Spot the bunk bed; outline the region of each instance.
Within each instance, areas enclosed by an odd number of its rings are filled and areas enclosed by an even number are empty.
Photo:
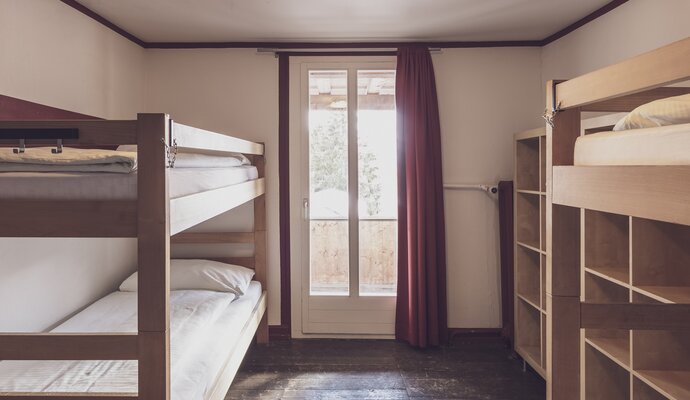
[[[690,399],[690,391],[690,278],[690,164],[685,144],[690,136],[690,124],[612,132],[611,128],[620,115],[601,117],[599,123],[587,125],[581,120],[584,112],[628,113],[652,101],[690,93],[689,87],[667,86],[690,79],[690,42],[688,38],[628,60],[567,81],[552,81],[547,84],[547,245],[547,398],[556,400],[577,399]]]
[[[264,145],[179,124],[164,114],[139,114],[136,120],[118,121],[0,121],[0,146],[22,146],[16,152],[32,152],[23,145],[58,145],[54,153],[61,153],[63,146],[100,147],[136,146],[136,172],[125,174],[64,174],[51,172],[40,174],[6,174],[0,177],[0,187],[6,188],[0,194],[0,237],[44,237],[97,238],[128,237],[137,239],[138,261],[136,292],[124,293],[116,292],[102,299],[50,333],[0,333],[0,364],[17,360],[46,360],[46,366],[51,362],[111,360],[134,364],[134,390],[111,392],[68,390],[49,394],[39,387],[34,391],[2,392],[0,398],[103,399],[171,399],[171,308],[171,296],[175,302],[180,295],[170,291],[170,244],[207,244],[242,243],[255,245],[252,257],[228,257],[214,260],[254,269],[254,278],[245,295],[237,300],[225,293],[217,293],[219,318],[196,342],[207,342],[205,352],[215,354],[214,361],[196,360],[195,367],[213,365],[206,369],[201,396],[206,400],[220,400],[224,397],[252,340],[268,342],[266,307],[266,235]],[[73,333],[88,316],[107,306],[110,297],[126,297],[136,311],[134,332],[95,332]],[[254,228],[252,232],[185,232],[189,228],[249,201],[254,202]],[[240,153],[250,158],[253,166],[242,165],[240,169],[218,168],[212,172],[202,168],[175,168],[175,159],[186,153],[222,157]],[[180,309],[195,307],[199,302],[183,303],[196,295],[185,293]],[[186,394],[176,393],[177,398],[188,398]],[[193,371],[191,366],[182,371]]]

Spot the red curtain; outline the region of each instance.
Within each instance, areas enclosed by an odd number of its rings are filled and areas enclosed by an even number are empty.
[[[396,312],[396,338],[417,347],[424,348],[444,344],[447,340],[446,263],[444,211],[440,127],[434,71],[430,53],[426,47],[407,47],[399,49],[397,57],[396,90],[398,145],[398,191],[399,199],[398,282]]]

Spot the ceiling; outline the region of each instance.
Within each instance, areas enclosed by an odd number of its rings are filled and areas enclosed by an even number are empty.
[[[78,0],[82,4],[145,42],[186,42],[319,41],[327,42],[342,41],[490,41],[541,40],[571,24],[607,4],[610,0]]]

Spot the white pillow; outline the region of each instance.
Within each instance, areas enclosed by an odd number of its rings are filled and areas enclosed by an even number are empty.
[[[624,117],[614,126],[613,130],[616,131],[663,126],[679,124],[690,123],[690,94],[677,96],[657,100],[641,105]]]
[[[245,293],[254,275],[254,270],[245,267],[208,260],[194,259],[171,259],[170,264],[170,290],[205,290],[234,293],[239,297]],[[136,271],[120,285],[119,290],[125,292],[136,292],[138,285],[138,276]]]
[[[175,158],[175,167],[184,168],[217,168],[234,167],[246,165],[250,165],[251,163],[247,157],[239,153],[229,153],[223,156],[218,156],[195,153],[178,153]],[[120,145],[116,151],[131,152],[137,152],[137,145]]]

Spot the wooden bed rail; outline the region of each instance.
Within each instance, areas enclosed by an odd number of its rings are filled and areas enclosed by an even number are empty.
[[[64,139],[63,142],[65,146],[74,145],[132,145],[137,144],[137,120],[59,120],[57,121],[0,121],[0,129],[16,130],[29,129],[55,129],[76,128],[79,132],[79,139]],[[17,139],[4,139],[0,134],[0,145],[7,146],[17,146]],[[54,144],[54,142],[38,141],[38,143],[45,143]]]
[[[553,203],[567,206],[601,211],[686,225],[690,225],[690,186],[681,182],[690,182],[690,166],[553,166]]]
[[[560,109],[570,109],[608,100],[619,97],[687,80],[690,76],[690,37],[627,60],[560,83],[556,84],[555,105],[560,105]]]
[[[189,152],[228,153],[226,152],[239,153],[253,155],[264,155],[264,148],[263,144],[253,142],[226,135],[205,130],[181,124],[173,121],[171,131],[171,138],[170,142],[177,145],[178,151]]]
[[[83,334],[33,333],[22,333],[18,334],[0,334],[0,360],[138,360],[138,341],[136,333],[95,333]]]

